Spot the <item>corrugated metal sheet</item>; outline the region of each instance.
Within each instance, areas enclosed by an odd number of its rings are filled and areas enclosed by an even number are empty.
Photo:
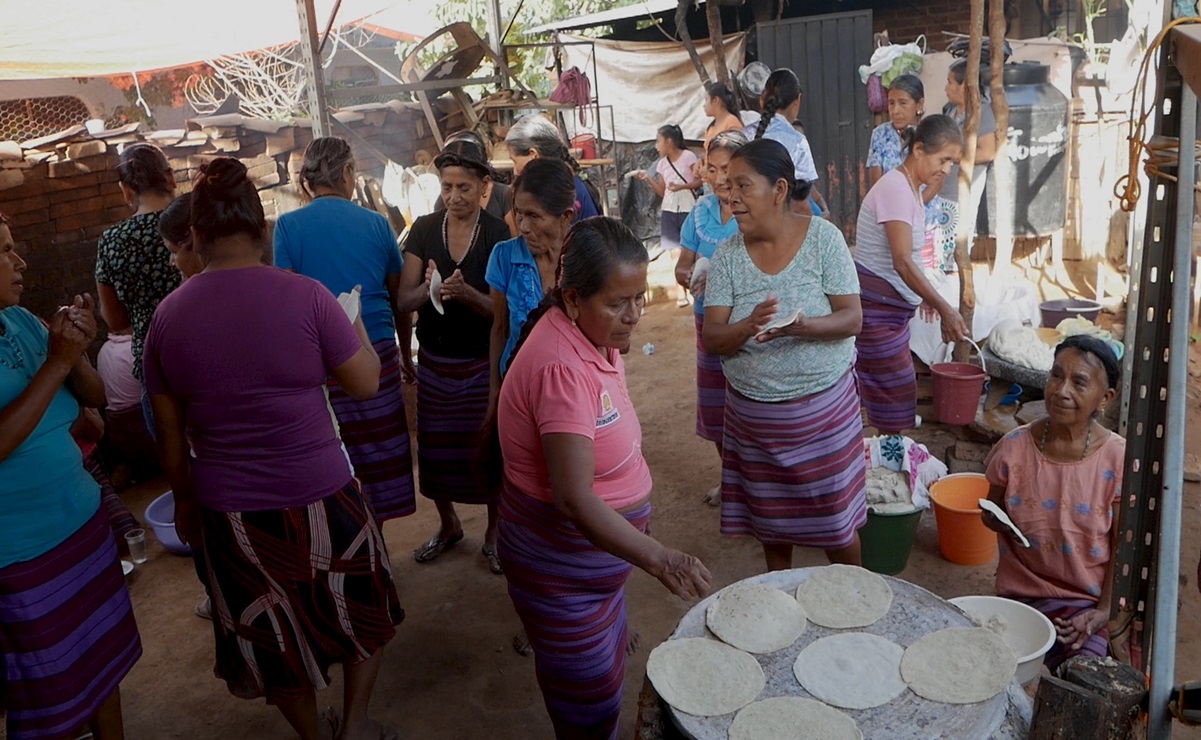
[[[833,217],[849,241],[853,241],[859,206],[868,189],[864,166],[874,120],[867,107],[865,86],[859,81],[857,68],[869,60],[872,53],[872,11],[858,11],[761,23],[758,27],[758,58],[772,68],[787,67],[796,73],[802,85],[803,95],[800,117],[808,137],[820,178],[819,186],[833,212]]]

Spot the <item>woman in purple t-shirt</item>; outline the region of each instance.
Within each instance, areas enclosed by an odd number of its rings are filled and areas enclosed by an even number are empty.
[[[345,737],[384,732],[365,712],[384,648],[402,617],[381,533],[341,450],[321,389],[330,374],[349,395],[366,400],[378,391],[380,363],[360,318],[352,325],[331,293],[317,281],[260,264],[267,231],[261,202],[241,162],[218,157],[199,176],[192,194],[192,239],[205,267],[160,304],[149,327],[144,360],[146,388],[151,395],[163,465],[175,493],[177,529],[187,543],[206,552],[216,646],[216,670],[236,697],[260,697],[277,706],[301,738],[319,734],[315,690],[328,687],[328,666],[342,663],[350,690],[340,719]]]

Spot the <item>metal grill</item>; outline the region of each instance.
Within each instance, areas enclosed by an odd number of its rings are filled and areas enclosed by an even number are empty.
[[[92,116],[84,100],[73,96],[54,96],[0,101],[0,140],[10,140],[20,142],[58,132],[70,127],[81,124]]]

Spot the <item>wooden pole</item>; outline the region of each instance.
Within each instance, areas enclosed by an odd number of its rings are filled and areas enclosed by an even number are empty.
[[[970,331],[974,314],[975,298],[974,276],[970,252],[975,229],[977,213],[971,212],[972,197],[971,192],[980,116],[980,92],[979,88],[980,60],[983,36],[984,0],[970,0],[969,45],[965,81],[965,96],[966,118],[964,129],[964,142],[959,173],[959,218],[956,237],[956,259],[960,280],[960,312]],[[956,361],[965,361],[971,346],[961,342],[955,346],[954,357]]]
[[[994,278],[1008,273],[1011,266],[1014,245],[1013,212],[1013,202],[1010,197],[1013,187],[1013,165],[1007,154],[1009,122],[1009,107],[1003,86],[1005,37],[1006,23],[1004,3],[993,1],[990,8],[990,65],[991,75],[990,88],[991,104],[996,123],[996,154],[993,165],[996,200],[995,210],[996,224],[996,253],[993,268]]]
[[[715,56],[715,69],[718,80],[728,89],[734,92],[726,62],[723,38],[723,31],[720,10],[720,4],[716,1],[706,2],[706,15],[711,45]]]

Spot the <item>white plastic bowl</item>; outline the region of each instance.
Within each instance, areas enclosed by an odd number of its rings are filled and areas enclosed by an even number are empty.
[[[1000,617],[1006,627],[1002,636],[1019,657],[1016,676],[1020,684],[1026,684],[1039,676],[1044,657],[1055,642],[1056,633],[1052,622],[1035,608],[1014,600],[993,596],[964,596],[948,600],[984,626],[993,617]]]

